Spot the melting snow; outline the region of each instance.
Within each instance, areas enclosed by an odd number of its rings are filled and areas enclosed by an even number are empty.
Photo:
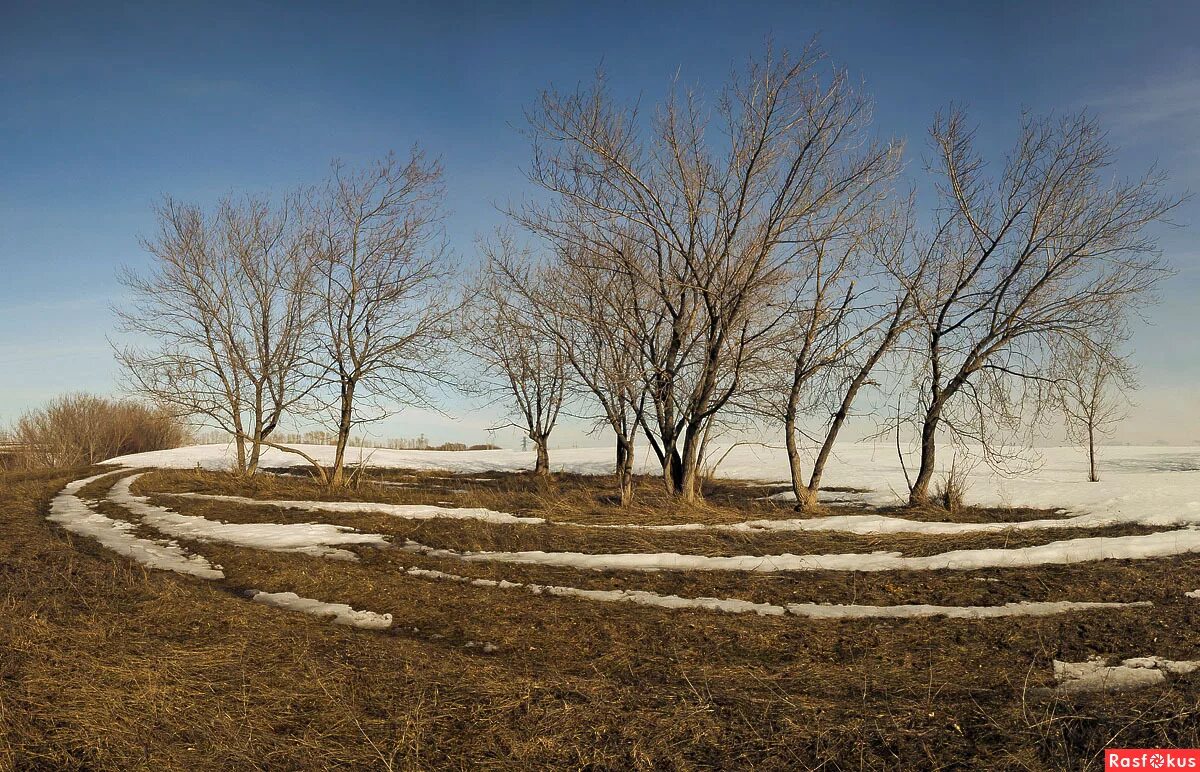
[[[95,539],[105,548],[150,567],[208,579],[223,579],[223,572],[201,556],[189,553],[173,541],[147,539],[133,535],[134,524],[108,517],[97,511],[77,495],[82,488],[110,474],[104,473],[68,483],[52,501],[48,519],[75,534]],[[149,504],[144,497],[133,496],[129,487],[136,475],[121,479],[109,493],[110,500],[135,512],[158,528],[195,538],[208,538],[242,544],[256,539],[253,534],[228,530],[232,525],[179,515]],[[356,610],[345,604],[329,603],[300,597],[293,592],[273,593],[250,590],[249,595],[256,602],[323,617],[331,617],[335,623],[370,629],[384,629],[392,624],[392,615]],[[306,533],[310,540],[309,544],[298,544],[281,537],[278,532],[265,536],[270,545],[287,544],[286,551],[329,550],[321,544],[311,542],[312,537],[351,536],[335,526],[320,526]]]
[[[439,557],[448,557],[471,561],[490,561],[602,570],[684,570],[773,572],[826,570],[872,572],[898,570],[924,570],[1022,567],[1115,559],[1138,559],[1170,556],[1200,551],[1200,530],[1183,529],[1138,536],[1095,537],[1058,541],[1028,547],[955,550],[928,556],[906,557],[897,552],[794,555],[789,553],[760,556],[705,556],[674,553],[598,553],[527,551],[506,552],[496,551],[461,552],[431,548],[412,541],[405,541],[403,549]]]
[[[520,516],[483,508],[452,507],[364,502],[334,502],[310,500],[268,500],[215,494],[177,493],[163,495],[304,510],[345,513],[376,512],[404,519],[468,519],[501,524],[555,525],[565,527],[673,532],[709,531],[746,533],[800,531],[827,531],[871,535],[891,534],[952,535],[1032,530],[1106,527],[1129,521],[1108,516],[1086,515],[1064,518],[1012,522],[962,523],[923,521],[876,515],[846,515],[775,520],[761,519],[725,524],[684,523],[680,524],[593,524],[565,521],[548,521],[540,517]],[[1149,518],[1151,524],[1161,524],[1162,518]]]
[[[280,500],[258,499],[237,496],[191,493],[166,494],[167,495],[252,505],[272,506],[280,508],[341,513],[380,513],[399,518],[419,520],[440,518],[477,520],[486,522],[510,524],[546,524],[545,518],[519,516],[482,508],[460,508],[429,505],[377,503],[371,502]]]
[[[175,543],[167,540],[153,540],[135,536],[133,524],[110,518],[97,511],[76,495],[85,486],[105,476],[101,474],[68,483],[52,501],[48,518],[72,533],[94,539],[107,549],[151,568],[167,570],[208,579],[221,579],[224,575],[219,566],[215,566],[202,556],[190,553]]]
[[[911,533],[944,534],[1044,528],[1079,528],[1131,523],[1168,527],[1200,525],[1200,448],[1108,447],[1101,448],[1101,483],[1086,482],[1086,461],[1082,452],[1075,447],[1039,448],[1035,465],[1026,473],[1015,476],[999,474],[981,464],[967,476],[968,501],[983,506],[1015,506],[1074,511],[1075,517],[1019,523],[926,523],[896,518],[865,516],[776,521],[752,521],[725,527],[735,530],[841,530],[859,533]],[[903,472],[893,449],[861,443],[845,443],[837,449],[824,476],[834,484],[867,491],[853,496],[868,505],[897,504],[905,487]],[[455,452],[373,449],[361,451],[361,461],[375,467],[474,473],[531,469],[534,453],[508,450]],[[787,457],[778,449],[741,445],[730,450],[716,471],[721,476],[771,483],[788,480]],[[188,447],[116,458],[111,462],[131,466],[228,469],[233,451],[227,444]],[[552,465],[555,469],[578,473],[609,474],[612,468],[612,448],[553,450]],[[268,467],[302,467],[300,457],[266,448],[262,462]],[[635,471],[654,474],[656,462],[648,448],[638,448]],[[330,460],[333,448],[329,446],[297,446],[319,460]],[[698,524],[655,527],[659,529],[696,529]],[[721,458],[724,448],[714,450],[714,457]],[[952,454],[943,454],[946,464]]]
[[[1167,674],[1180,675],[1197,671],[1200,667],[1200,661],[1172,661],[1157,657],[1143,657],[1127,659],[1114,666],[1107,666],[1105,658],[1093,657],[1083,662],[1076,663],[1054,660],[1053,664],[1056,686],[1051,689],[1039,690],[1043,693],[1071,694],[1128,691],[1165,683]]]
[[[247,593],[253,601],[280,608],[304,613],[323,618],[332,617],[333,623],[368,629],[385,629],[391,626],[393,618],[391,613],[379,614],[374,612],[354,610],[350,605],[339,603],[330,603],[302,597],[292,592],[272,593],[252,590]]]
[[[1153,605],[1147,601],[1124,603],[1115,602],[1029,601],[1019,601],[996,606],[943,606],[923,604],[909,604],[890,606],[841,605],[819,604],[788,604],[787,609],[790,613],[816,618],[874,618],[929,617],[940,616],[963,619],[980,619],[1019,616],[1045,616],[1072,611],[1083,610],[1128,607],[1143,607]]]
[[[499,650],[499,647],[495,644],[491,642],[482,642],[470,640],[464,644],[464,648],[480,648],[485,653],[493,653]]]
[[[336,548],[330,545],[351,544],[385,546],[389,543],[384,535],[358,532],[346,526],[314,523],[288,524],[262,523],[238,524],[211,520],[203,517],[184,515],[149,503],[148,498],[131,494],[131,484],[139,475],[133,475],[124,478],[114,485],[108,496],[109,500],[126,508],[154,528],[175,537],[219,542],[280,552],[294,552],[337,559],[356,560],[357,556],[348,550]]]
[[[558,524],[583,527],[628,529],[657,531],[721,531],[746,533],[780,531],[830,531],[869,535],[892,534],[953,535],[1027,530],[1105,527],[1131,521],[1110,517],[1087,514],[1074,517],[1010,522],[966,523],[923,521],[879,515],[848,515],[787,519],[761,519],[728,524],[705,524],[697,523],[650,525],[643,524],[591,525],[569,522]]]
[[[482,587],[494,587],[506,589],[525,589],[531,593],[575,597],[604,602],[624,602],[670,609],[692,609],[777,616],[788,614],[818,619],[905,618],[941,616],[956,618],[977,619],[1016,616],[1043,616],[1071,611],[1134,606],[1150,606],[1150,602],[1119,603],[1058,601],[1054,602],[1020,602],[994,606],[941,606],[922,604],[886,606],[796,603],[781,605],[734,599],[724,599],[708,597],[688,598],[639,590],[597,590],[467,577],[435,570],[410,567],[405,573],[420,577],[460,582]]]

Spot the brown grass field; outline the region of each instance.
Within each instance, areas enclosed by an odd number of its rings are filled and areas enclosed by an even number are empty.
[[[1182,593],[1200,588],[1200,557],[967,571],[895,571],[872,573],[609,572],[436,558],[392,548],[355,547],[356,563],[200,542],[183,543],[224,568],[225,580],[207,581],[143,568],[45,520],[50,501],[65,483],[101,469],[3,474],[0,485],[0,769],[830,769],[1101,769],[1104,747],[1200,746],[1200,672],[1134,693],[1039,697],[1034,690],[1053,684],[1050,661],[1154,655],[1183,660],[1200,658],[1200,603]],[[862,536],[825,532],[662,532],[397,518],[382,514],[314,512],[154,495],[188,491],[290,499],[330,498],[304,477],[262,475],[249,481],[218,473],[158,471],[139,479],[134,490],[171,509],[229,522],[326,522],[454,550],[674,551],[709,555],[893,551],[916,555],[970,547],[1020,546],[1079,536],[1110,536],[1147,532],[1141,527],[955,536]],[[480,507],[583,524],[717,522],[794,517],[791,507],[760,499],[769,491],[730,481],[709,485],[704,506],[684,508],[660,495],[655,480],[640,480],[637,506],[624,511],[611,502],[612,480],[565,475],[546,481],[518,474],[414,474],[377,473],[406,486],[363,485],[340,499]],[[479,578],[775,602],[997,604],[1020,600],[1152,601],[1149,607],[1080,611],[1039,618],[822,620],[645,607],[420,578],[401,571],[410,566]],[[387,631],[360,630],[249,602],[247,588],[283,591],[394,615]],[[966,510],[961,520],[1015,520],[1056,515],[1026,510]],[[84,488],[83,497],[100,501],[116,476]],[[109,502],[96,505],[111,517],[135,518]],[[903,512],[903,516],[948,519],[947,512]]]

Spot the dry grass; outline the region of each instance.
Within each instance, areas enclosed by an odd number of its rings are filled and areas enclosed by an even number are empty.
[[[1200,679],[1193,675],[1142,693],[1065,701],[1029,699],[1027,687],[1047,683],[1050,658],[1081,659],[1091,653],[1195,658],[1200,606],[1176,591],[1200,586],[1200,560],[1181,559],[958,574],[763,577],[760,586],[739,575],[639,574],[649,589],[746,597],[745,591],[790,598],[812,587],[903,603],[904,593],[938,589],[948,597],[979,592],[1151,597],[1155,607],[1014,621],[960,622],[941,620],[823,622],[663,610],[544,597],[402,576],[397,565],[438,565],[437,561],[387,550],[364,550],[361,564],[189,544],[226,567],[227,582],[204,582],[141,569],[45,522],[48,500],[70,476],[43,474],[0,478],[0,509],[7,538],[0,542],[0,768],[90,769],[575,768],[614,769],[921,769],[1099,769],[1103,746],[1200,745]],[[587,481],[561,481],[559,491],[513,475],[456,500],[513,512],[552,507],[619,522],[629,516],[594,500],[603,490]],[[298,593],[397,615],[393,629],[384,633],[351,630],[246,602],[238,594],[246,587]],[[301,481],[264,478],[248,484],[213,475],[162,475],[148,485],[289,498],[313,497]],[[727,502],[712,494],[703,514],[643,500],[639,517],[722,522],[744,519],[763,504],[739,501],[731,486]],[[635,576],[446,563],[455,572],[625,586]],[[426,539],[486,538],[463,525],[393,521],[394,529],[415,528]],[[228,519],[263,515],[259,507],[228,508]],[[445,494],[388,489],[409,500]],[[469,641],[493,642],[496,653],[484,654]],[[363,515],[359,527],[379,525],[379,516]],[[496,531],[488,543],[521,537]]]

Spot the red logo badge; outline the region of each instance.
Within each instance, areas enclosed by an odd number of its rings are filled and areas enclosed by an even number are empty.
[[[1200,772],[1200,749],[1109,749],[1104,751],[1105,765],[1106,772],[1113,770],[1194,770]]]

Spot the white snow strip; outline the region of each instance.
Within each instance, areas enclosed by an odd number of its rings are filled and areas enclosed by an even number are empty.
[[[104,547],[150,568],[166,570],[207,579],[221,579],[224,575],[219,566],[215,566],[202,556],[190,553],[174,542],[142,538],[133,534],[134,524],[106,517],[76,495],[83,487],[105,476],[101,474],[68,483],[52,501],[47,519],[60,525],[69,532],[94,539]]]
[[[628,602],[641,605],[672,609],[698,609],[731,613],[755,613],[761,615],[782,615],[786,610],[774,604],[759,603],[737,599],[724,599],[709,597],[689,598],[673,595],[663,595],[647,591],[622,589],[614,590],[597,590],[560,586],[528,585],[529,590],[537,594],[545,593],[551,595],[575,597],[604,602]]]
[[[1193,598],[1200,599],[1200,589],[1194,590],[1196,591],[1185,592],[1185,596]]]
[[[789,553],[759,556],[705,556],[674,553],[598,553],[527,551],[488,551],[462,552],[431,548],[412,541],[405,541],[404,549],[433,556],[475,561],[516,563],[599,570],[686,570],[772,572],[821,570],[871,572],[897,570],[927,570],[1023,567],[1117,559],[1142,559],[1200,552],[1200,529],[1181,529],[1140,536],[1094,537],[1058,541],[1026,547],[955,550],[928,556],[905,557],[902,553],[892,552],[796,555]]]
[[[646,524],[593,525],[571,522],[555,523],[558,525],[604,529],[623,529],[657,531],[717,531],[746,533],[792,531],[828,531],[867,535],[895,534],[950,535],[1065,528],[1095,528],[1119,524],[1127,521],[1084,515],[1078,517],[1010,522],[963,523],[915,520],[877,515],[839,515],[823,517],[782,519],[761,519],[725,524],[708,524],[696,523],[651,525]]]
[[[1083,662],[1076,663],[1054,660],[1053,665],[1056,686],[1050,689],[1042,689],[1041,693],[1074,694],[1101,692],[1123,692],[1166,683],[1166,674],[1179,675],[1194,672],[1200,668],[1200,661],[1173,661],[1154,656],[1127,659],[1114,666],[1107,666],[1105,658],[1093,657]]]
[[[524,517],[482,508],[462,508],[412,504],[395,504],[368,502],[311,501],[299,500],[272,500],[226,495],[191,493],[163,493],[157,495],[221,501],[250,505],[270,506],[288,509],[296,509],[313,512],[358,513],[379,513],[403,519],[423,520],[440,518],[474,520],[494,523],[513,524],[546,524],[546,519],[538,517]]]
[[[296,552],[316,556],[347,560],[358,560],[353,552],[333,546],[350,544],[384,546],[390,543],[382,534],[363,533],[346,526],[316,523],[285,524],[267,523],[251,523],[247,524],[227,523],[196,516],[184,515],[150,503],[147,497],[132,495],[131,484],[139,475],[132,475],[122,479],[113,486],[108,495],[108,500],[125,508],[142,519],[144,523],[173,537],[218,542],[279,552]]]
[[[553,586],[467,577],[435,570],[412,567],[405,570],[410,575],[427,578],[461,582],[476,586],[526,590],[532,593],[574,597],[603,602],[628,602],[640,605],[672,609],[695,609],[733,613],[751,613],[774,616],[788,614],[815,619],[906,618],[941,616],[951,618],[978,619],[1017,616],[1044,616],[1071,611],[1152,605],[1146,601],[1130,603],[1078,602],[1018,602],[995,606],[940,606],[921,604],[886,606],[797,603],[780,605],[735,599],[724,599],[708,597],[690,598],[638,590],[595,590],[561,586]]]
[[[759,519],[727,524],[686,523],[678,524],[592,524],[567,521],[548,521],[540,517],[520,516],[483,508],[450,507],[362,502],[339,502],[296,500],[267,500],[236,496],[193,493],[164,493],[159,495],[226,501],[235,503],[338,513],[376,512],[407,519],[468,519],[505,524],[553,525],[562,527],[656,531],[701,531],[746,533],[779,532],[840,532],[865,535],[902,534],[931,535],[955,535],[1034,530],[1100,528],[1132,522],[1154,525],[1168,525],[1170,519],[1157,516],[1134,521],[1115,517],[1087,514],[1071,517],[1009,522],[961,523],[916,520],[878,515],[841,515],[811,518]]]
[[[1021,601],[995,606],[943,606],[923,604],[909,604],[889,606],[815,604],[788,604],[786,608],[790,613],[813,618],[893,618],[942,617],[962,619],[981,619],[1020,616],[1047,616],[1070,611],[1152,606],[1149,601],[1123,602]]]
[[[248,594],[253,601],[279,608],[304,613],[323,618],[331,617],[334,623],[368,629],[385,629],[391,626],[393,618],[391,613],[379,614],[374,612],[355,610],[347,604],[326,602],[302,597],[292,592],[273,593],[249,590]]]
[[[949,535],[1044,529],[1101,527],[1117,524],[1122,521],[1090,515],[1057,519],[1043,519],[1019,522],[961,523],[922,521],[875,515],[852,515],[774,520],[762,519],[726,524],[685,523],[681,524],[596,524],[548,521],[541,517],[519,516],[488,509],[361,502],[336,502],[301,500],[267,500],[225,495],[192,493],[164,493],[159,495],[223,501],[242,504],[274,506],[308,511],[347,512],[377,512],[405,519],[468,519],[504,524],[554,525],[563,527],[655,531],[704,531],[749,533],[799,531],[828,531],[870,535],[893,534]]]

